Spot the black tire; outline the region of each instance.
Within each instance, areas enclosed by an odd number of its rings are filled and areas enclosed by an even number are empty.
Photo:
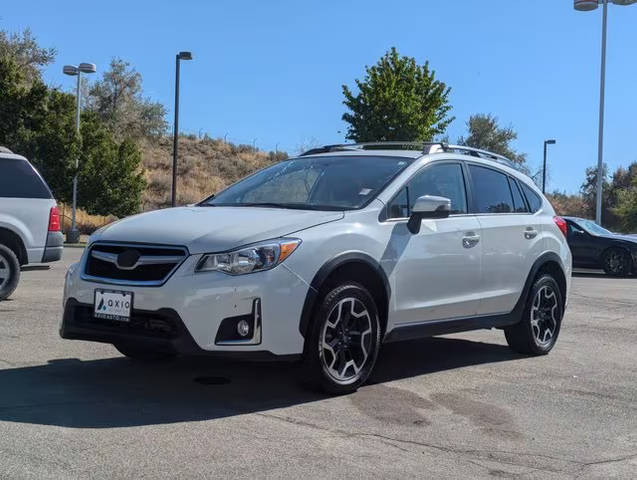
[[[602,266],[606,274],[614,276],[626,276],[632,271],[632,259],[629,252],[620,248],[612,248],[603,253],[602,260]]]
[[[18,259],[14,252],[3,244],[0,244],[0,301],[7,299],[16,289],[20,278],[20,264]]]
[[[375,364],[380,347],[380,323],[378,311],[375,301],[367,289],[358,283],[344,282],[330,288],[318,303],[306,338],[302,372],[303,376],[302,380],[308,387],[325,391],[334,394],[344,394],[353,392],[367,380]],[[333,350],[324,348],[323,343],[324,337],[327,343],[335,345]],[[341,369],[343,378],[337,378]]]
[[[505,337],[510,348],[519,353],[531,355],[544,355],[550,352],[557,340],[560,330],[564,309],[564,305],[561,291],[557,282],[550,274],[541,274],[535,281],[530,291],[520,322],[505,329]],[[547,339],[547,331],[552,327],[552,334]]]
[[[159,351],[123,344],[114,344],[114,347],[122,354],[131,359],[142,361],[159,361],[173,358],[177,355],[173,352]]]

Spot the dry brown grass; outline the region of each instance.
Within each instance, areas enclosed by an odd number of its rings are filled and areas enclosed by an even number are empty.
[[[200,139],[190,136],[180,136],[179,143],[177,205],[183,205],[197,202],[218,191],[254,171],[263,168],[287,157],[285,153],[274,154],[256,150],[248,145],[237,145],[206,137]],[[145,141],[140,145],[142,152],[142,161],[147,184],[142,200],[142,210],[146,211],[170,206],[172,175],[172,140],[169,136]],[[89,234],[102,226],[117,220],[115,216],[90,215],[79,208],[76,215],[78,228],[82,234]],[[60,212],[62,216],[62,231],[68,231],[71,223],[71,206],[60,204]]]
[[[110,215],[106,216],[98,215],[91,215],[81,209],[77,209],[76,214],[76,221],[78,229],[82,234],[90,234],[102,226],[111,223],[117,219],[117,217]],[[71,224],[71,220],[72,210],[71,206],[62,203],[58,204],[61,217],[61,228],[63,232],[69,231]]]
[[[182,205],[199,201],[252,172],[285,158],[285,154],[277,155],[256,150],[250,146],[227,143],[220,139],[211,139],[207,137],[200,139],[182,135],[179,140],[177,203]],[[172,155],[172,139],[167,136],[154,140],[145,142],[142,146],[142,159],[148,186],[143,196],[142,209],[149,210],[170,206]]]

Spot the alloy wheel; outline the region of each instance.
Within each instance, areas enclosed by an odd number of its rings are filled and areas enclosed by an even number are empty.
[[[352,297],[348,297],[341,300],[332,308],[324,325],[321,333],[320,354],[324,369],[337,383],[349,383],[354,381],[358,378],[368,359],[373,347],[372,330],[372,320],[369,312],[361,300]]]
[[[559,306],[558,297],[552,287],[548,285],[543,285],[537,292],[533,301],[530,314],[531,316],[531,325],[534,336],[539,346],[545,346],[551,343],[556,332],[558,324]]]
[[[0,254],[0,290],[9,282],[11,274],[9,263],[7,259]]]
[[[608,254],[606,258],[606,262],[607,270],[614,274],[619,275],[624,273],[624,265],[625,267],[624,257],[623,253],[617,250],[613,250]]]

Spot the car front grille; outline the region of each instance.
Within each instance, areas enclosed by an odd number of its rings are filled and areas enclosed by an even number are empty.
[[[147,337],[162,338],[169,339],[177,337],[179,333],[179,329],[174,319],[168,315],[160,312],[151,312],[133,311],[128,322],[109,320],[98,318],[93,315],[93,308],[82,305],[78,305],[73,308],[73,313],[70,320],[74,325],[82,327],[89,327],[93,329],[98,329],[107,332],[114,332]]]
[[[188,255],[187,250],[182,247],[107,243],[96,243],[91,246],[87,255],[83,278],[107,283],[154,286],[162,285]]]

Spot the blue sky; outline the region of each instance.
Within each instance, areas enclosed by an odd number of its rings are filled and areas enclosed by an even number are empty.
[[[465,133],[465,121],[471,113],[488,112],[497,115],[503,124],[512,124],[520,136],[514,147],[528,154],[529,164],[535,169],[542,161],[542,143],[545,138],[557,138],[557,145],[549,147],[550,181],[547,188],[576,192],[583,179],[585,166],[596,165],[599,88],[601,8],[593,12],[575,12],[572,0],[557,0],[335,1],[125,1],[111,0],[107,2],[40,1],[4,2],[0,17],[0,27],[12,31],[30,27],[42,45],[57,47],[58,60],[45,71],[46,81],[70,90],[74,80],[61,74],[63,64],[90,61],[104,69],[115,55],[129,61],[143,76],[146,95],[165,104],[172,120],[175,52],[191,49],[195,60],[182,64],[180,122],[182,131],[222,136],[236,142],[255,143],[261,149],[295,151],[299,145],[311,142],[330,143],[343,141],[346,126],[340,119],[343,112],[341,84],[351,84],[391,46],[423,63],[427,59],[439,78],[453,88],[450,98],[456,118],[447,132],[452,140]],[[611,169],[637,160],[637,150],[629,145],[637,130],[637,104],[635,46],[637,42],[637,5],[625,7],[609,5],[605,158]]]

